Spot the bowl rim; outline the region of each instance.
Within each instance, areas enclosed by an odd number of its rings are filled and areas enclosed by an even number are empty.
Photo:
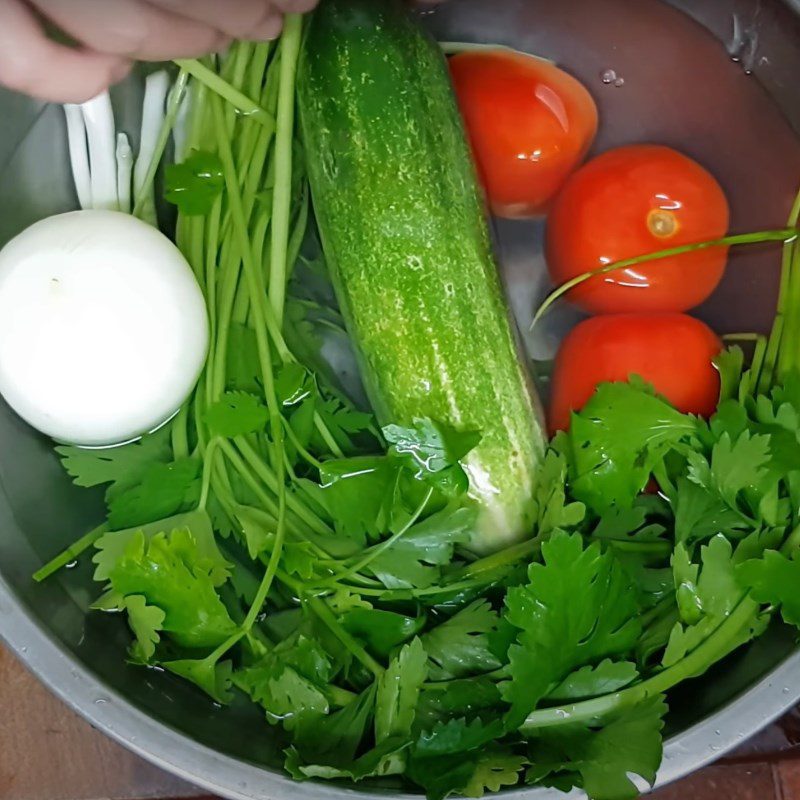
[[[90,724],[145,760],[200,788],[232,800],[332,800],[336,798],[420,798],[418,794],[365,791],[321,782],[298,783],[285,774],[213,750],[144,712],[108,686],[79,661],[31,614],[0,574],[0,636],[23,664],[52,692]],[[665,742],[663,759],[655,786],[662,787],[718,759],[800,702],[800,650],[794,650],[750,688],[712,714]],[[524,787],[503,792],[503,796],[529,800],[583,797],[579,791],[566,795],[554,790]]]

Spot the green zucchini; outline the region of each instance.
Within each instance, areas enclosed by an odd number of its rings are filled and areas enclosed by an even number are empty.
[[[479,512],[471,547],[480,554],[499,549],[532,533],[535,511],[533,497],[546,442],[539,406],[524,362],[499,279],[478,182],[444,58],[437,44],[416,24],[396,0],[323,0],[308,28],[301,60],[298,87],[300,116],[312,193],[323,246],[349,333],[357,349],[366,390],[380,422],[405,424],[423,416],[483,434],[480,444],[463,462]]]

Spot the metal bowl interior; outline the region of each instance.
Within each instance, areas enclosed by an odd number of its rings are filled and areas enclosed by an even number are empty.
[[[503,43],[556,60],[588,85],[598,102],[603,122],[596,150],[630,142],[653,141],[675,146],[700,160],[717,175],[732,200],[734,231],[781,226],[787,217],[800,171],[800,23],[789,7],[776,0],[680,0],[670,5],[659,0],[454,0],[425,19],[442,39]],[[51,446],[0,403],[0,633],[37,675],[92,723],[148,759],[220,795],[238,798],[304,798],[397,793],[393,785],[352,788],[291,781],[280,772],[281,757],[261,713],[244,701],[219,709],[190,687],[165,674],[133,668],[123,662],[129,635],[118,619],[86,612],[96,594],[87,560],[41,586],[29,578],[36,568],[100,519],[101,495],[74,487],[59,466]],[[761,640],[671,694],[666,755],[659,782],[681,776],[723,753],[800,700],[799,662],[790,633],[777,623]],[[0,92],[0,244],[40,217],[74,208],[61,110]],[[698,313],[719,331],[766,330],[771,322],[778,285],[779,255],[775,249],[755,249],[735,253],[722,287]],[[532,308],[548,287],[541,256],[542,223],[503,223],[495,227],[508,293],[522,330],[527,330]],[[551,358],[559,337],[577,315],[564,309],[525,340],[532,358]],[[142,93],[135,78],[113,93],[122,127],[134,134]],[[532,800],[551,797],[547,790],[514,790]],[[612,69],[624,84],[604,83],[601,76]]]

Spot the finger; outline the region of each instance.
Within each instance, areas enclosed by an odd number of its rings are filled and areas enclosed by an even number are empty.
[[[317,0],[272,0],[277,8],[285,13],[305,13],[313,9],[317,4]]]
[[[241,38],[254,41],[267,41],[275,39],[280,35],[283,27],[283,17],[280,13],[272,11],[261,24]]]
[[[47,38],[33,13],[19,0],[0,0],[0,82],[13,90],[28,94],[43,100],[58,102],[82,102],[94,97],[110,85],[122,79],[130,68],[130,62],[123,58],[62,46]]]
[[[146,0],[149,4],[208,25],[233,38],[248,38],[272,17],[274,17],[274,10],[270,0],[216,0]]]
[[[221,33],[210,26],[180,16],[137,0],[48,0],[29,0],[40,12],[67,33],[90,49],[140,60],[164,60],[195,57],[218,50],[221,40]]]

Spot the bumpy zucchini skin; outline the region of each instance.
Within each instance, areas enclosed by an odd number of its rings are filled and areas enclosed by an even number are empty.
[[[430,417],[460,429],[482,431],[482,441],[464,463],[471,485],[470,494],[480,509],[471,547],[479,553],[491,552],[531,534],[535,512],[533,496],[546,443],[540,409],[519,346],[494,261],[481,193],[445,61],[439,47],[394,0],[323,0],[308,28],[299,73],[299,108],[313,199],[324,248],[348,330],[356,346],[367,392],[380,422],[410,423],[414,417]]]

